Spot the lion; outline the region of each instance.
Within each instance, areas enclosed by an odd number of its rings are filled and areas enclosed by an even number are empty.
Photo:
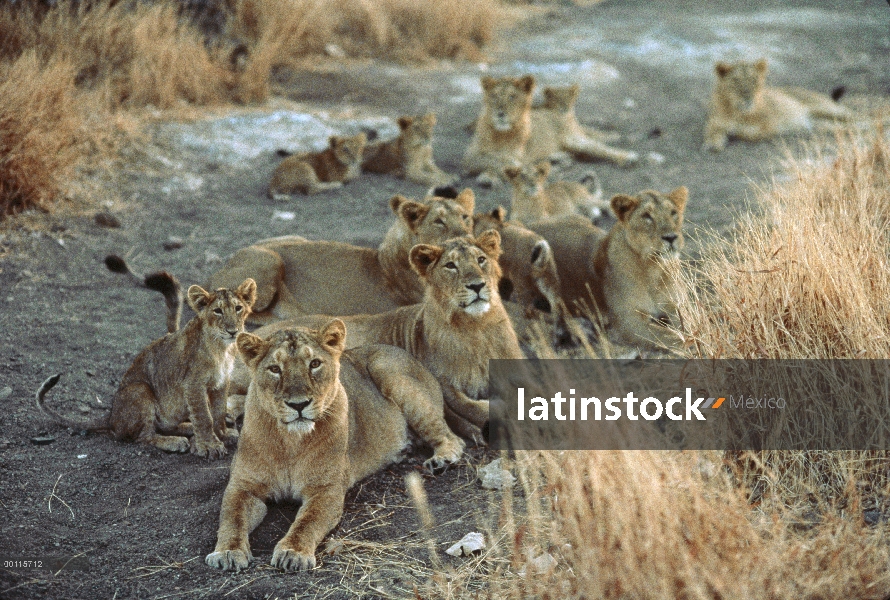
[[[559,215],[579,213],[593,219],[601,216],[605,204],[602,200],[602,191],[595,173],[592,177],[596,187],[593,193],[583,183],[564,181],[557,181],[546,185],[551,169],[551,162],[542,161],[532,166],[504,168],[504,175],[512,187],[511,206],[511,217],[521,222],[531,222]]]
[[[36,396],[37,407],[59,423],[72,428],[91,430],[111,430],[117,440],[131,439],[170,452],[189,452],[212,460],[226,455],[225,444],[235,442],[238,432],[226,427],[226,399],[233,358],[226,350],[243,328],[256,296],[256,283],[248,279],[235,289],[218,289],[211,293],[196,285],[189,287],[186,296],[189,304],[196,314],[183,328],[154,341],[141,351],[125,374],[113,399],[110,414],[90,420],[78,420],[65,417],[46,405],[44,396],[59,382],[60,374],[44,381]]]
[[[677,308],[671,297],[671,268],[677,262],[684,243],[682,228],[684,212],[688,197],[688,189],[682,186],[667,194],[646,189],[635,196],[619,194],[612,198],[611,207],[618,220],[608,234],[581,217],[571,216],[530,224],[531,229],[542,235],[553,247],[562,287],[562,297],[573,314],[587,316],[598,311],[619,337],[633,344],[662,348],[675,344],[678,338],[666,325],[677,324]]]
[[[346,344],[351,347],[380,343],[401,347],[433,373],[443,388],[446,419],[456,432],[476,441],[483,440],[482,431],[488,420],[488,361],[492,359],[523,359],[516,335],[499,295],[498,286],[501,275],[498,259],[501,253],[499,232],[489,229],[475,238],[455,238],[438,245],[418,244],[411,249],[410,264],[427,285],[423,302],[376,315],[343,316],[348,329]],[[317,326],[328,317],[313,316],[266,325],[254,333],[267,338],[278,330],[297,325]]]
[[[542,160],[559,161],[564,159],[566,153],[582,160],[607,160],[622,166],[632,166],[639,161],[638,153],[608,146],[605,141],[613,138],[607,134],[593,131],[583,127],[578,123],[575,108],[580,89],[578,84],[563,88],[548,87],[544,89],[545,103],[531,111],[531,131],[524,159],[526,163],[534,163]]]
[[[360,175],[363,151],[366,143],[366,133],[360,133],[352,137],[333,136],[329,137],[329,147],[321,152],[305,152],[289,156],[280,163],[273,174],[268,193],[269,197],[276,200],[287,199],[289,195],[298,192],[306,194],[313,194],[338,188]]]
[[[394,175],[418,183],[431,186],[446,185],[453,182],[456,178],[438,168],[433,160],[432,149],[433,130],[436,122],[436,115],[432,113],[417,117],[403,116],[397,120],[401,133],[393,140],[377,142],[366,145],[363,153],[362,170],[368,172]]]
[[[435,243],[471,232],[475,196],[469,187],[454,198],[431,197],[420,203],[398,195],[390,199],[390,207],[397,217],[377,250],[331,241],[310,241],[298,236],[286,236],[264,240],[235,252],[221,270],[209,277],[208,286],[225,287],[248,276],[257,281],[257,301],[248,322],[262,324],[308,314],[376,314],[421,301],[425,285],[411,269],[408,260],[409,251],[416,243]]]
[[[525,157],[525,150],[531,131],[531,105],[536,81],[532,75],[526,75],[520,78],[495,78],[488,76],[482,76],[483,100],[482,111],[476,123],[475,131],[462,161],[468,175],[478,175],[477,181],[484,185],[497,185],[501,180],[503,169],[509,166],[521,166]]]
[[[210,567],[238,571],[248,567],[252,559],[248,536],[267,514],[265,502],[297,497],[303,501],[294,523],[272,552],[271,566],[287,571],[302,571],[316,566],[315,551],[322,538],[341,520],[347,488],[398,459],[408,442],[408,426],[435,452],[425,465],[432,470],[459,460],[465,445],[444,423],[442,392],[434,377],[402,349],[379,345],[345,351],[346,328],[343,322],[335,318],[318,330],[288,328],[277,331],[266,340],[250,333],[239,334],[236,347],[251,373],[242,433],[223,497],[216,547],[204,560]]]
[[[713,90],[705,130],[705,148],[715,152],[723,151],[731,137],[749,141],[762,141],[782,134],[811,131],[817,118],[848,121],[854,116],[851,112],[828,96],[801,88],[774,88],[765,86],[768,64],[766,58],[753,62],[740,61],[733,63],[718,61],[715,66],[716,80]]]

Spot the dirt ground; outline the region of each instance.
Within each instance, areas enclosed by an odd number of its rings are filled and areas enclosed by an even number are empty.
[[[424,188],[386,176],[365,175],[337,192],[279,202],[266,199],[265,187],[278,159],[271,147],[246,143],[227,154],[183,139],[212,141],[213,124],[203,121],[153,125],[154,136],[143,152],[132,153],[113,177],[85,172],[84,183],[91,185],[91,209],[76,201],[50,215],[24,215],[0,225],[0,530],[0,598],[410,598],[433,570],[404,488],[404,474],[420,470],[420,456],[371,478],[351,490],[331,553],[320,553],[319,569],[288,576],[269,567],[272,548],[294,518],[295,505],[276,505],[251,540],[257,564],[241,574],[224,574],[204,566],[204,556],[212,551],[229,460],[212,462],[117,442],[102,434],[83,435],[48,422],[34,407],[33,392],[49,374],[64,373],[49,402],[75,416],[105,410],[123,373],[142,346],[164,333],[163,303],[159,295],[132,289],[101,265],[106,253],[122,253],[137,270],[169,269],[185,283],[201,283],[230,252],[261,238],[291,233],[376,246],[392,219],[386,202],[394,193],[423,196]],[[543,86],[579,82],[583,89],[577,112],[582,122],[622,133],[620,144],[646,157],[640,167],[623,169],[604,163],[574,165],[559,172],[570,179],[594,167],[607,194],[686,185],[691,190],[687,214],[690,256],[697,254],[703,228],[726,233],[754,189],[782,177],[783,144],[733,144],[719,156],[700,150],[714,60],[769,56],[772,83],[803,86],[827,92],[842,84],[850,94],[890,94],[890,7],[881,0],[846,2],[613,1],[593,6],[553,5],[502,34],[485,65],[441,63],[416,67],[361,61],[318,59],[306,71],[277,72],[273,105],[233,113],[249,121],[282,110],[301,110],[343,124],[435,110],[439,117],[435,153],[440,167],[455,173],[470,137],[465,128],[479,110],[479,74],[534,74]],[[446,568],[492,568],[445,556],[444,549],[468,532],[492,527],[497,497],[481,489],[474,470],[493,456],[476,448],[461,465],[425,482],[436,521],[436,546]],[[2,560],[78,555],[89,558],[88,571],[3,568]],[[508,190],[475,188],[479,211],[508,203]],[[93,220],[96,210],[108,210],[122,222],[121,228],[102,227]],[[167,252],[162,246],[172,236],[182,239],[182,248]],[[33,439],[54,438],[41,446]]]

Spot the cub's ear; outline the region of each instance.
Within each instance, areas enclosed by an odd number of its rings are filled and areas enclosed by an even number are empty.
[[[483,90],[488,91],[494,88],[497,84],[497,80],[495,78],[485,75],[487,76],[482,76],[480,80]]]
[[[253,371],[265,355],[268,348],[268,343],[260,337],[250,333],[242,332],[236,338],[236,346],[242,359],[249,369]]]
[[[422,123],[430,127],[436,126],[437,118],[436,113],[431,112],[424,115],[421,119]]]
[[[625,222],[632,211],[636,209],[640,202],[639,198],[622,194],[620,194],[613,197],[610,202],[611,207],[616,217],[620,221]]]
[[[429,269],[441,256],[444,250],[440,247],[432,245],[422,244],[413,246],[409,255],[409,261],[413,269],[424,279],[428,276]]]
[[[477,237],[475,240],[476,245],[486,253],[491,258],[496,261],[497,261],[501,254],[501,250],[500,246],[501,238],[499,232],[495,230],[487,230]]]
[[[768,69],[768,62],[766,58],[761,58],[755,62],[755,68],[759,74],[765,74]]]
[[[211,301],[212,295],[198,285],[191,285],[187,291],[187,300],[191,308],[197,313],[202,311]]]
[[[331,135],[328,140],[330,148],[336,148],[342,145],[345,140],[341,137],[337,135]]]
[[[556,94],[554,90],[550,87],[545,87],[543,90],[543,95],[545,99],[545,103],[555,98]]]
[[[363,146],[367,143],[367,134],[364,132],[360,132],[353,137],[351,141],[356,144]]]
[[[533,92],[535,85],[535,80],[534,76],[529,74],[530,75],[525,75],[517,80],[516,81],[516,87],[526,93],[529,93]]]
[[[412,232],[416,232],[417,229],[430,210],[430,207],[420,202],[407,200],[398,207],[398,215],[406,225]]]
[[[414,118],[410,116],[403,116],[398,118],[397,123],[401,131],[404,131],[410,127],[414,123]]]
[[[501,223],[505,222],[507,218],[507,212],[505,208],[500,205],[491,211],[490,216],[497,221]]]
[[[718,61],[715,65],[715,73],[721,78],[725,77],[728,74],[733,70],[733,66],[729,64],[722,61]]]
[[[508,166],[503,169],[504,176],[511,180],[517,178],[521,172],[521,168],[516,166]]]
[[[688,189],[684,186],[680,186],[668,194],[668,198],[672,201],[680,213],[684,211],[688,198]]]
[[[533,269],[540,270],[544,269],[551,260],[552,252],[551,248],[548,242],[542,239],[536,242],[532,250],[531,258],[531,262]]]
[[[255,280],[251,278],[247,278],[235,291],[235,294],[251,308],[253,307],[257,297],[257,286]]]
[[[551,171],[551,163],[545,160],[540,162],[535,165],[535,172],[538,177],[547,178]]]
[[[472,188],[466,188],[454,199],[468,214],[474,214],[475,198]]]
[[[318,341],[329,350],[333,351],[336,355],[342,353],[345,347],[346,331],[345,323],[339,319],[333,319],[319,332]]]
[[[576,100],[580,93],[580,87],[578,83],[574,84],[569,88],[570,92],[570,97]]]
[[[410,200],[404,196],[400,195],[394,195],[389,201],[389,205],[393,213],[397,215],[399,214],[399,207],[404,203]]]

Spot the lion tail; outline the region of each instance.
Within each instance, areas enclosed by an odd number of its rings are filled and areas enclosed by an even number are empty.
[[[126,275],[134,285],[161,293],[164,297],[167,310],[167,330],[171,333],[179,330],[183,300],[183,295],[180,283],[173,275],[166,271],[160,271],[144,276],[133,272],[122,257],[115,255],[107,255],[104,261],[107,268],[113,272]]]
[[[60,380],[61,374],[56,374],[45,380],[41,385],[36,394],[36,405],[42,412],[58,423],[65,426],[80,430],[97,431],[110,429],[109,417],[108,415],[88,420],[71,419],[62,415],[46,405],[45,400],[46,395]]]

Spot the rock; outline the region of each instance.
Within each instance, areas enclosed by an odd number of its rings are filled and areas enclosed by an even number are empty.
[[[12,393],[12,388],[8,386],[6,386],[1,389],[0,390],[0,399],[5,399],[9,397]]]
[[[520,570],[519,574],[521,577],[525,577],[527,573],[527,567],[531,568],[532,574],[544,574],[549,572],[554,569],[557,564],[557,560],[553,556],[546,552],[535,558],[531,558],[533,552],[529,551],[528,556],[529,560],[525,566]]]
[[[164,250],[169,251],[182,248],[184,244],[183,239],[175,236],[170,236],[167,241],[162,244]]]
[[[506,487],[512,487],[515,482],[515,478],[510,471],[501,467],[501,459],[496,459],[487,465],[478,469],[477,473],[482,483],[482,487],[486,489],[502,489]]]
[[[46,435],[47,436],[38,436],[30,438],[31,442],[36,445],[46,445],[55,441],[55,437]]]
[[[863,511],[863,518],[866,524],[872,526],[879,524],[881,521],[885,521],[888,519],[880,512],[882,511],[875,509],[870,510]]]
[[[457,557],[475,555],[480,553],[485,547],[484,534],[476,532],[470,532],[464,536],[461,540],[447,549],[446,554]]]
[[[99,226],[110,228],[121,228],[121,221],[115,216],[109,212],[102,211],[104,212],[96,212],[94,219]]]

